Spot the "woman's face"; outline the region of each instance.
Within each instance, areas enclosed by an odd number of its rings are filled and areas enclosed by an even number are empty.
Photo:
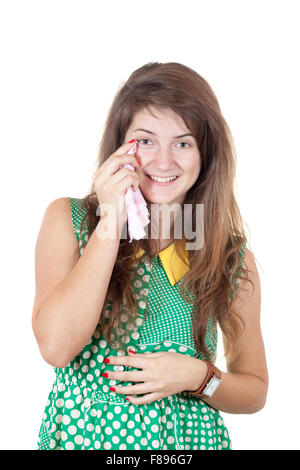
[[[134,139],[138,141],[136,155],[143,167],[135,168],[140,177],[140,189],[144,196],[153,204],[166,204],[183,203],[187,192],[193,185],[197,179],[201,168],[201,160],[196,140],[179,115],[169,108],[165,108],[150,106],[155,117],[145,108],[135,114],[132,122],[125,136],[124,143]],[[164,177],[177,177],[174,181],[167,183],[157,183],[148,176]]]

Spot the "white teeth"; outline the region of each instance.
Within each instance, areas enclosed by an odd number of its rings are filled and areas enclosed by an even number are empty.
[[[162,177],[148,176],[153,180],[159,182],[164,182],[164,183],[172,181],[176,179],[178,177],[174,176],[176,177],[160,178]]]

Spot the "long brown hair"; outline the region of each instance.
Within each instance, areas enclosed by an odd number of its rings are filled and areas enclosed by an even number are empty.
[[[229,128],[222,115],[216,96],[208,83],[194,70],[184,65],[174,62],[165,63],[151,62],[134,71],[117,93],[109,111],[99,149],[98,167],[118,148],[123,144],[126,133],[136,112],[145,108],[151,112],[149,106],[168,107],[176,112],[196,138],[201,157],[201,170],[197,180],[187,193],[184,203],[193,205],[192,218],[197,204],[204,204],[204,244],[201,249],[189,250],[190,269],[180,286],[180,291],[184,299],[191,304],[191,293],[195,314],[192,321],[194,344],[205,357],[211,358],[205,340],[206,328],[212,312],[215,324],[219,324],[224,336],[225,354],[226,358],[232,358],[235,344],[243,329],[244,323],[238,312],[234,311],[231,305],[240,278],[248,280],[248,270],[239,264],[239,251],[247,240],[241,215],[234,194],[234,183],[236,167],[236,158],[233,140]],[[151,261],[158,252],[158,244],[147,237],[141,240],[134,240],[130,244],[127,238],[121,240],[118,254],[112,274],[104,306],[108,303],[111,308],[109,316],[101,314],[99,322],[103,334],[111,346],[118,344],[114,339],[121,331],[121,316],[124,311],[130,312],[132,319],[137,313],[137,303],[131,285],[134,272],[133,268],[138,250],[142,247]],[[89,194],[81,200],[87,211],[89,237],[99,221],[97,197],[92,184]],[[179,256],[183,259],[183,239],[174,239],[174,247]],[[150,212],[149,201],[145,198]]]

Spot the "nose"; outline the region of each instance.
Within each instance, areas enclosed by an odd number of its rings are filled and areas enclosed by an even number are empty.
[[[154,161],[155,167],[156,169],[161,171],[162,175],[164,171],[170,171],[174,166],[174,156],[169,146],[164,147],[160,146],[158,150],[156,151],[154,156],[155,162]]]

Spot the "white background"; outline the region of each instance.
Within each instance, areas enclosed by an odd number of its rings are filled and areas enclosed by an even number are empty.
[[[268,400],[264,410],[252,415],[223,415],[235,449],[299,449],[299,294],[299,82],[299,18],[297,14],[298,0],[222,1],[133,0],[129,1],[7,0],[0,3],[1,84],[0,88],[1,216],[1,356],[0,445],[2,449],[35,449],[43,411],[54,376],[52,369],[41,357],[31,327],[31,315],[35,291],[34,254],[36,239],[45,209],[52,200],[65,196],[83,197],[89,189],[92,175],[96,168],[96,156],[108,110],[117,90],[134,70],[151,61],[180,62],[194,69],[208,81],[217,95],[224,116],[234,136],[238,156],[237,179],[237,197],[243,217],[250,229],[250,246],[258,262],[262,289],[262,325],[270,377]],[[219,367],[224,364],[220,344]]]

